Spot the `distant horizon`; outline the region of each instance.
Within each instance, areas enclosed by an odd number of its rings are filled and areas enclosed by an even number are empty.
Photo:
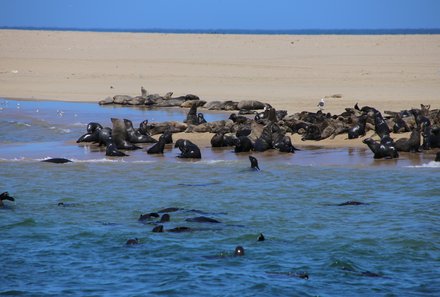
[[[326,30],[334,31],[347,30],[425,30],[440,29],[440,19],[437,14],[440,9],[440,1],[434,0],[357,0],[277,0],[273,1],[257,0],[188,0],[184,1],[178,0],[157,1],[141,0],[120,1],[116,0],[41,0],[37,1],[23,0],[0,0],[0,27],[66,29],[104,31],[194,31],[203,32],[264,31],[268,32]]]
[[[195,34],[199,33],[212,34],[270,34],[288,35],[290,34],[307,35],[317,35],[321,34],[338,35],[342,35],[346,34],[351,35],[377,35],[390,34],[395,35],[404,34],[440,34],[440,28],[386,28],[346,29],[336,28],[332,29],[326,28],[289,29],[223,29],[219,28],[207,29],[197,29],[190,28],[186,29],[174,28],[110,28],[89,27],[91,28],[77,27],[49,26],[0,26],[0,30],[19,30],[42,31],[62,31],[85,32],[92,32],[139,33],[158,33]]]

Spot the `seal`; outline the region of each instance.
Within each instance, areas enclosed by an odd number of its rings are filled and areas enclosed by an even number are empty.
[[[265,241],[265,238],[263,234],[261,232],[257,239],[257,241]]]
[[[351,206],[364,205],[368,205],[368,203],[366,203],[355,201],[346,201],[348,202],[344,202],[336,205],[339,206]]]
[[[418,152],[420,151],[421,141],[421,135],[419,127],[415,127],[412,131],[409,139],[405,138],[398,139],[395,143],[395,147],[397,151],[410,152]]]
[[[388,158],[389,159],[396,158],[400,157],[396,149],[393,145],[388,142],[383,143],[379,143],[374,140],[371,138],[367,138],[363,140],[363,143],[367,144],[370,149],[374,154],[374,159]]]
[[[101,125],[98,123],[94,122],[90,122],[87,126],[87,133],[83,135],[76,141],[77,143],[84,142],[98,142],[99,130],[103,129],[102,125]]]
[[[258,161],[255,157],[251,156],[249,156],[249,159],[251,163],[251,169],[258,171],[260,170],[258,163]]]
[[[124,118],[124,122],[127,135],[127,140],[132,143],[155,143],[158,141],[149,135],[142,134],[139,130],[135,130],[133,126],[132,121]]]
[[[48,159],[42,160],[41,162],[53,163],[58,164],[62,164],[72,162],[71,160],[63,158],[50,158]]]
[[[181,154],[177,157],[182,158],[190,158],[199,159],[201,158],[201,154],[200,150],[197,145],[188,140],[184,139],[178,139],[175,144],[175,148],[179,148],[181,152]]]
[[[107,144],[106,151],[106,156],[120,157],[129,156],[123,152],[118,150],[116,146],[113,142],[111,142]]]
[[[138,221],[142,222],[143,221],[149,220],[153,218],[158,218],[160,215],[157,213],[156,213],[152,212],[154,213],[141,214],[138,220]]]
[[[234,251],[234,256],[244,256],[245,252],[244,248],[241,246],[237,246]]]
[[[15,198],[11,197],[13,196],[10,196],[8,192],[4,192],[0,194],[0,207],[4,207],[3,200],[15,201]]]
[[[152,146],[148,149],[147,150],[147,154],[162,154],[164,153],[164,149],[166,144],[166,137],[162,137],[166,134],[162,134],[164,135],[161,135],[158,142],[157,142]]]
[[[374,109],[374,117],[375,131],[378,136],[382,139],[385,136],[390,134],[390,130],[387,124],[382,115],[379,111]]]
[[[246,136],[238,136],[235,141],[235,145],[234,152],[236,153],[243,152],[247,152],[251,151],[254,147],[251,140]]]
[[[132,150],[141,149],[141,147],[135,145],[128,141],[127,142],[128,134],[125,125],[124,121],[116,118],[111,118],[112,124],[113,124],[112,135],[112,139],[117,149]]]
[[[135,245],[139,244],[139,242],[138,238],[132,238],[134,239],[129,239],[126,241],[126,245]]]
[[[366,124],[368,116],[365,114],[364,114],[358,117],[358,123],[352,127],[348,130],[348,139],[353,139],[358,138],[361,136],[365,136],[366,132]]]
[[[222,223],[219,221],[208,217],[202,216],[198,216],[200,217],[188,218],[184,221],[190,222],[207,223]]]

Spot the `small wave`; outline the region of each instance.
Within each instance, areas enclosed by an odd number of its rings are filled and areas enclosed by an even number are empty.
[[[132,161],[132,163],[147,164],[154,163],[158,161],[144,160],[138,160],[136,161]]]
[[[428,163],[419,165],[409,166],[405,166],[408,168],[440,168],[440,162],[432,161],[431,161]]]
[[[28,123],[17,121],[8,121],[9,124],[14,124],[12,125],[20,126],[31,127],[32,125]]]
[[[54,130],[58,132],[60,132],[66,134],[70,133],[71,131],[71,129],[64,128],[60,128],[53,126],[49,127],[50,130]]]

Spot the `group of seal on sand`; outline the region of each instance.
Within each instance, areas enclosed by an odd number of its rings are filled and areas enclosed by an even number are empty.
[[[346,133],[349,140],[365,136],[367,131],[373,130],[380,139],[367,138],[362,141],[372,150],[375,159],[388,158],[399,158],[399,152],[418,152],[435,148],[440,148],[440,110],[430,110],[430,106],[421,104],[421,109],[414,108],[397,112],[385,111],[385,117],[375,107],[365,106],[361,108],[357,104],[352,108],[346,108],[344,112],[338,115],[323,112],[322,108],[315,112],[309,112],[305,111],[289,115],[283,110],[276,110],[270,104],[250,102],[235,105],[240,108],[238,114],[234,112],[226,120],[207,122],[202,114],[197,112],[198,107],[207,106],[196,96],[189,96],[182,106],[191,108],[182,123],[172,122],[154,123],[150,124],[146,121],[142,122],[138,129],[134,129],[131,121],[112,119],[113,131],[108,127],[104,138],[101,134],[105,128],[96,123],[90,123],[87,128],[87,133],[78,139],[78,142],[95,142],[101,145],[105,144],[107,148],[106,156],[127,156],[119,150],[139,149],[134,143],[159,142],[146,151],[151,154],[161,154],[167,142],[162,141],[165,130],[169,136],[176,132],[184,131],[190,133],[208,132],[214,134],[211,140],[211,147],[233,147],[236,153],[255,151],[260,152],[272,149],[288,153],[293,153],[298,150],[293,144],[288,134],[298,133],[302,136],[302,140],[320,140]],[[178,157],[183,158],[201,158],[200,149],[191,141],[183,139],[176,142],[175,147],[180,149],[181,153]],[[411,132],[410,138],[392,139],[390,134],[403,132]],[[157,142],[151,135],[163,133]],[[263,108],[263,112],[256,112],[256,108]],[[168,96],[165,100],[173,100]],[[142,97],[146,94],[144,90]]]

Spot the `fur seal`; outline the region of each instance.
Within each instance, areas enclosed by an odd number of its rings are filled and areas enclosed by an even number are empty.
[[[124,122],[127,135],[127,140],[132,143],[155,143],[158,141],[149,135],[142,134],[139,130],[135,130],[133,126],[132,121],[127,119],[123,119]]]
[[[248,152],[252,150],[253,150],[254,147],[250,139],[246,136],[239,136],[235,141],[235,147],[234,149],[235,153],[244,152]]]
[[[158,211],[158,213],[162,213],[175,212],[180,210],[184,210],[182,208],[170,207],[166,208],[165,208]]]
[[[188,140],[184,139],[178,139],[175,144],[175,148],[179,148],[181,152],[181,154],[177,157],[182,158],[189,158],[200,159],[201,157],[201,153],[199,147],[195,144]]]
[[[260,169],[258,165],[258,161],[255,157],[251,156],[249,156],[249,159],[251,163],[251,169],[259,171]]]
[[[375,131],[378,136],[382,139],[385,136],[390,134],[390,130],[387,124],[382,115],[378,110],[374,110],[374,117]]]
[[[237,246],[234,251],[234,256],[244,256],[245,252],[244,248],[241,246]]]
[[[166,134],[164,134],[160,136],[159,141],[154,144],[154,145],[147,149],[147,154],[163,154],[166,142],[166,137],[163,136]]]
[[[126,245],[135,245],[139,244],[139,242],[138,238],[132,238],[134,239],[129,239],[126,241]]]
[[[63,158],[50,158],[48,159],[42,160],[41,162],[53,163],[58,164],[62,164],[72,162],[71,160]]]
[[[219,221],[208,217],[202,216],[198,216],[200,217],[189,218],[184,221],[190,222],[207,223],[222,223]]]
[[[159,222],[162,223],[171,221],[170,220],[170,215],[166,213],[162,215]]]
[[[84,142],[98,142],[99,138],[99,130],[103,129],[102,125],[101,125],[98,123],[94,122],[90,122],[87,126],[87,133],[83,135],[76,141],[77,143]]]
[[[351,206],[362,205],[366,205],[369,203],[365,203],[356,201],[346,201],[348,202],[344,202],[336,205],[339,206]]]
[[[171,229],[165,230],[164,229],[163,225],[158,225],[152,229],[152,232],[159,233],[161,233],[165,231],[168,232],[180,233],[185,232],[190,232],[194,230],[188,227],[180,226],[182,227],[176,227]]]
[[[112,124],[113,124],[112,135],[112,139],[117,149],[132,150],[141,149],[141,147],[135,145],[128,141],[127,142],[128,136],[128,135],[124,121],[120,119],[115,118],[111,118]]]
[[[355,126],[351,127],[348,131],[348,139],[353,139],[361,137],[359,136],[364,136],[366,133],[366,124],[368,116],[365,114],[362,115],[358,117],[358,122]]]
[[[392,158],[396,158],[400,157],[396,149],[393,145],[386,142],[387,143],[379,143],[375,141],[371,138],[367,138],[363,140],[363,143],[367,144],[370,149],[374,154],[374,159],[388,158],[388,159]]]
[[[412,131],[409,139],[405,138],[398,139],[395,143],[395,147],[397,151],[410,152],[420,152],[421,140],[420,141],[421,136],[420,129],[417,127],[412,130]]]
[[[113,142],[109,142],[106,148],[106,156],[120,157],[129,156],[123,152],[118,150],[116,146]]]
[[[157,213],[149,213],[145,214],[141,214],[138,220],[139,221],[143,221],[148,220],[154,218],[159,218],[160,215]]]
[[[15,199],[11,196],[10,196],[8,192],[4,192],[0,194],[0,207],[4,207],[3,200],[15,201]]]

